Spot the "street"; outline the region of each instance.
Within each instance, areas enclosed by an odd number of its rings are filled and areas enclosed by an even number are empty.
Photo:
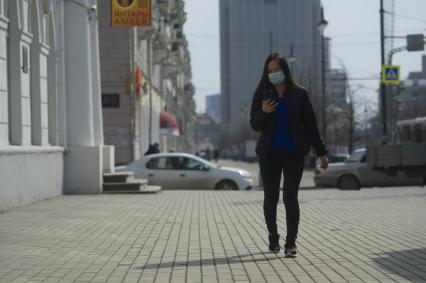
[[[301,221],[298,241],[299,257],[295,259],[284,258],[282,250],[279,254],[269,253],[267,247],[267,234],[263,219],[262,205],[263,195],[262,191],[165,191],[151,195],[86,195],[64,196],[13,209],[0,215],[0,282],[253,282],[426,282],[426,224],[424,216],[426,212],[426,190],[416,187],[364,189],[359,191],[342,191],[334,189],[312,190],[301,190],[300,195]],[[285,236],[285,216],[283,204],[280,200],[278,211],[278,225],[280,234]]]

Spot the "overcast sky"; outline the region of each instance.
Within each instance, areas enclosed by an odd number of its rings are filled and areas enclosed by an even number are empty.
[[[379,0],[323,0],[325,17],[329,24],[325,31],[325,35],[332,38],[332,67],[337,68],[343,63],[349,73],[349,77],[358,78],[372,77],[377,76],[380,71],[380,37],[379,14]],[[185,32],[189,42],[189,48],[191,55],[193,82],[196,88],[196,96],[197,112],[205,112],[205,95],[220,93],[220,59],[218,0],[186,0],[187,21],[185,25]],[[395,0],[395,35],[403,36],[409,33],[421,33],[426,34],[426,0]],[[404,52],[394,55],[393,63],[401,66],[402,79],[406,77],[409,71],[419,71],[421,67],[421,56],[426,54],[426,52]],[[374,103],[379,82],[371,80],[359,81],[350,81],[354,85],[363,85],[366,89],[358,93]],[[405,40],[396,39],[394,43],[395,47],[405,45]]]

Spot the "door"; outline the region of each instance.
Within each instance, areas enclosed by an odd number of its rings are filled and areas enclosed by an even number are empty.
[[[177,177],[178,175],[180,189],[198,190],[209,189],[209,181],[211,174],[211,170],[208,171],[203,169],[208,167],[207,165],[199,161],[189,157],[179,157],[177,162],[178,166],[178,170],[176,172]]]
[[[170,157],[156,157],[151,159],[147,162],[145,166],[147,171],[147,175],[148,183],[154,185],[158,185],[162,187],[162,189],[175,189],[176,180],[175,171],[173,167],[173,163],[171,161]]]

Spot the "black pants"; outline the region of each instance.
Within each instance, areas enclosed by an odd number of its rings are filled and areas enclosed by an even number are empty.
[[[264,193],[264,203],[263,207],[267,228],[270,234],[278,234],[276,221],[277,207],[279,199],[281,175],[284,174],[283,200],[285,205],[287,230],[286,244],[294,244],[297,238],[300,215],[298,200],[298,192],[301,179],[303,174],[304,164],[304,157],[302,154],[289,151],[273,151],[268,158],[261,158],[259,161],[261,176],[263,181]]]

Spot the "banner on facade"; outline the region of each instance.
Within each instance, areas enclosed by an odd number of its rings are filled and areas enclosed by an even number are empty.
[[[121,27],[144,26],[151,26],[151,0],[111,0],[111,23],[112,27]]]

